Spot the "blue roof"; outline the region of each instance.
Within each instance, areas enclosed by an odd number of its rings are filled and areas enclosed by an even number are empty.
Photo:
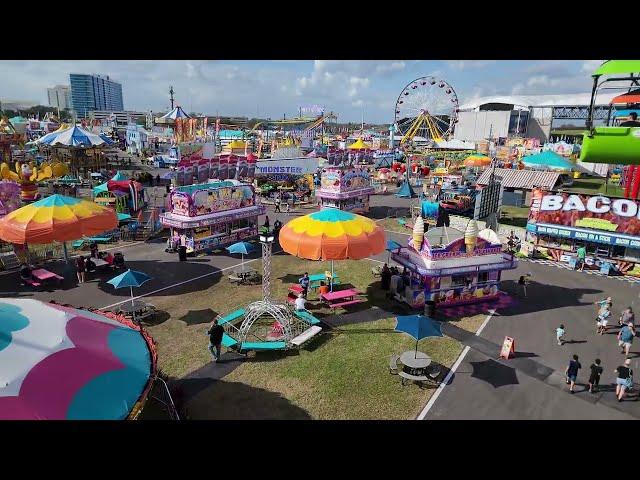
[[[216,189],[218,188],[232,186],[237,186],[233,182],[225,181],[220,181],[220,182],[201,184],[196,184],[184,186],[180,186],[174,190],[179,191],[185,193],[191,194],[197,191],[204,190]]]

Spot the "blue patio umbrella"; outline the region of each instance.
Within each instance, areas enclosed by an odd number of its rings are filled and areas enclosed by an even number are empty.
[[[241,254],[242,260],[241,267],[244,272],[244,255],[252,252],[256,249],[253,244],[246,242],[238,242],[225,248],[229,253],[236,254]]]
[[[390,259],[390,255],[393,250],[397,250],[401,248],[402,247],[399,243],[392,240],[387,240],[386,245],[386,249],[389,253],[388,258],[388,262],[386,263],[389,263]]]
[[[443,337],[441,329],[440,323],[428,317],[421,315],[412,315],[408,316],[400,316],[396,317],[396,324],[395,331],[406,333],[417,340],[415,349],[417,357],[417,345],[419,340],[429,337]]]
[[[107,282],[112,285],[117,289],[126,287],[130,288],[132,307],[134,304],[133,291],[133,287],[138,287],[142,285],[152,278],[142,272],[137,271],[133,271],[129,268],[127,271],[113,278]],[[134,322],[135,320],[135,313],[134,315]]]

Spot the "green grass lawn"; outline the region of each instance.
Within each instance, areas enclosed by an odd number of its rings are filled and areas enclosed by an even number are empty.
[[[529,207],[520,207],[503,205],[501,208],[502,216],[499,220],[500,224],[516,226],[526,228],[527,219],[529,214]]]
[[[416,342],[406,335],[394,332],[395,321],[392,317],[378,320],[326,329],[301,349],[287,352],[263,352],[250,354],[249,359],[218,382],[208,383],[186,405],[190,418],[225,419],[254,418],[377,419],[410,419],[415,417],[435,389],[411,384],[402,387],[398,376],[388,374],[389,355],[414,348]],[[227,313],[261,298],[261,288],[257,286],[238,286],[230,284],[226,276],[219,278],[208,277],[148,299],[162,312],[147,327],[158,344],[159,366],[171,378],[180,378],[210,362],[206,330],[216,313]],[[356,308],[381,307],[395,314],[397,308],[387,300],[371,270],[375,263],[367,260],[335,262],[335,268],[343,284],[351,284],[367,295],[367,303]],[[289,285],[295,282],[306,270],[312,274],[330,269],[330,263],[305,261],[288,255],[273,256],[272,295],[275,300],[284,300]],[[429,354],[438,363],[450,368],[463,346],[451,338],[426,338],[419,343],[419,350]],[[485,314],[456,320],[457,326],[474,332],[484,320]],[[314,302],[316,295],[310,292],[310,310],[318,317],[345,312],[339,308],[336,313]],[[262,264],[258,260],[250,265],[259,271]]]
[[[623,196],[624,190],[622,187],[615,185],[609,184],[605,186],[605,182],[604,179],[598,178],[584,178],[574,179],[573,185],[565,190],[570,192],[588,194],[594,195],[599,193],[606,194],[613,196]]]
[[[422,387],[415,384],[401,385],[400,377],[389,373],[389,359],[391,354],[415,349],[415,341],[408,336],[394,331],[395,319],[389,318],[370,322],[343,326],[324,333],[305,348],[287,355],[282,353],[261,353],[245,362],[219,382],[199,392],[187,405],[190,418],[209,419],[274,419],[297,418],[354,420],[359,419],[412,419],[416,417],[435,390],[436,386]],[[463,349],[462,345],[450,337],[422,339],[418,346],[419,350],[430,355],[434,362],[450,367]],[[460,327],[475,331],[485,319],[483,314],[455,323]]]
[[[398,223],[398,219],[390,217],[389,218],[385,218],[376,222],[380,226],[387,231],[406,234],[411,234],[411,230],[408,228]],[[411,223],[411,217],[405,217],[404,220]]]

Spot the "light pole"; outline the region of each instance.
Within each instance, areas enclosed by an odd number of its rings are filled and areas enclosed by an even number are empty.
[[[262,246],[263,272],[262,284],[263,296],[263,302],[270,302],[270,285],[271,267],[272,245],[274,241],[274,236],[272,232],[267,232],[269,233],[259,235],[259,240]]]

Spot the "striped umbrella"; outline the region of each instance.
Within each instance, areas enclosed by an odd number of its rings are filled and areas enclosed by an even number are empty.
[[[36,143],[45,145],[54,146],[81,147],[92,147],[106,145],[109,143],[99,135],[94,134],[84,129],[77,126],[73,126],[65,130],[53,132],[52,134],[46,135],[37,140]]]

